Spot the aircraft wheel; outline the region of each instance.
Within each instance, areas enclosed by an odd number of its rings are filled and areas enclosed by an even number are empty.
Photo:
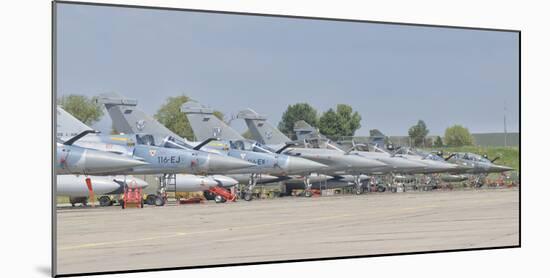
[[[355,194],[357,195],[361,195],[362,194],[362,190],[360,189],[356,189]]]
[[[304,196],[307,197],[311,197],[312,196],[312,192],[310,190],[306,190],[304,193]]]
[[[215,198],[214,194],[207,190],[203,191],[203,194],[206,200],[214,200]]]
[[[216,195],[214,198],[215,202],[218,203],[225,203],[226,201],[227,200],[223,197],[219,195]]]
[[[119,202],[122,209],[125,209],[125,204],[123,200],[120,200]]]
[[[140,208],[143,208],[144,206],[144,200],[142,199],[140,204]]]
[[[386,188],[382,186],[377,186],[377,192],[385,192],[386,190]]]
[[[396,193],[397,192],[397,188],[396,187],[392,187],[391,190],[392,193]]]
[[[99,199],[100,206],[104,207],[107,206],[111,206],[112,204],[111,198],[108,196],[101,196]]]
[[[157,206],[164,206],[165,202],[164,201],[161,197],[157,196],[154,201],[154,205]]]
[[[246,194],[245,192],[244,199],[246,201],[251,201],[252,199],[252,193],[248,192]]]
[[[148,205],[155,205],[155,201],[157,197],[156,195],[151,194],[146,197],[145,203]]]

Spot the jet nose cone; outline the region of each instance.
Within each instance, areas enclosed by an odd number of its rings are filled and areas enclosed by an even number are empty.
[[[505,166],[497,165],[492,165],[491,168],[491,172],[504,172],[514,170],[513,168]]]
[[[209,160],[208,167],[210,171],[216,172],[220,172],[238,169],[248,168],[256,165],[247,161],[227,156],[217,155],[213,154],[209,154]]]
[[[288,164],[289,172],[315,172],[327,168],[327,166],[323,164],[303,158],[290,156],[289,159]]]
[[[85,156],[85,168],[89,170],[89,172],[113,172],[121,170],[130,169],[138,166],[147,165],[148,163],[131,158],[126,156],[104,152],[94,151],[87,150]]]

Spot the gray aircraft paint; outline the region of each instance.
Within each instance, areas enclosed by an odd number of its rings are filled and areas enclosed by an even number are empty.
[[[204,174],[208,173],[221,174],[231,170],[250,167],[252,164],[241,160],[209,153],[197,150],[190,150],[167,148],[154,146],[154,139],[147,136],[137,134],[117,135],[105,135],[89,134],[74,143],[78,146],[105,152],[112,152],[117,153],[120,158],[130,158],[140,160],[149,164],[135,167],[116,173],[125,174],[152,174],[165,173],[163,174],[190,173]],[[59,117],[58,124],[63,127],[66,126],[75,126],[71,123],[78,120],[68,117]]]
[[[248,108],[239,112],[236,118],[244,119],[254,139],[272,146],[275,148],[279,147],[291,140],[276,128],[268,122],[265,116],[260,115],[252,109]],[[362,173],[380,174],[392,172],[410,172],[423,170],[425,165],[403,159],[391,157],[390,154],[358,151],[353,151],[348,154],[358,155],[365,158],[378,161],[385,164],[385,167],[380,167],[361,172]],[[315,159],[314,154],[325,155],[328,161],[328,155],[343,157],[342,159],[346,159],[345,152],[336,146],[327,143],[327,148],[322,149],[316,148],[295,148],[291,147],[289,153],[299,153],[310,159]],[[302,121],[298,121],[295,125],[295,130],[298,137],[298,141],[302,141],[311,137],[312,133],[318,133],[315,129]],[[332,166],[336,168],[341,167],[336,161]],[[330,162],[324,161],[325,165]]]
[[[467,167],[471,168],[465,172],[471,174],[496,173],[498,173],[515,170],[513,168],[492,163],[489,159],[483,157],[477,154],[471,153],[455,153],[448,161],[462,167]]]
[[[246,109],[241,111],[237,115],[237,119],[244,119],[248,127],[248,130],[251,132],[253,139],[263,144],[276,147],[281,146],[288,142],[293,141],[268,122],[266,117],[257,113],[253,110],[249,108]]]
[[[57,154],[56,155],[57,160],[55,169],[56,173],[61,175],[66,174],[86,174],[105,175],[130,171],[135,167],[147,166],[147,163],[133,158],[93,149],[85,148],[79,146],[65,145],[57,142],[56,150]]]
[[[57,119],[66,119],[64,125],[61,125],[59,120],[57,121],[56,126],[56,133],[57,131],[56,137],[60,138],[63,137],[73,137],[84,131],[88,130],[92,130],[94,129],[81,122],[72,115],[64,110],[59,106],[57,106],[56,111],[57,115]]]
[[[181,106],[181,112],[185,113],[193,130],[194,135],[195,133],[196,140],[204,140],[208,138],[214,137],[226,140],[243,140],[245,138],[222,121],[213,114],[214,110],[210,108],[193,101],[188,101]]]
[[[163,139],[169,136],[175,137],[179,140],[185,140],[161,124],[155,119],[142,111],[136,108],[138,102],[134,99],[128,99],[116,94],[103,94],[98,98],[98,102],[103,104],[112,120],[114,128],[120,133],[133,134],[143,133],[146,134],[151,134]]]
[[[226,155],[237,159],[241,159],[255,164],[256,166],[249,168],[229,171],[223,174],[241,174],[248,173],[282,175],[315,171],[325,167],[326,166],[299,158],[290,157],[286,155],[276,155],[269,153],[261,153],[252,151],[232,149],[229,142],[224,140],[221,142],[212,142],[201,148],[208,152]],[[183,148],[193,148],[201,142],[195,142],[189,141],[179,136],[165,127],[153,118],[136,108],[137,101],[128,99],[114,95],[104,95],[98,99],[106,108],[113,121],[114,128],[126,132],[141,132],[154,134],[156,138],[162,137],[165,142],[170,136],[175,144]],[[244,140],[244,138],[238,134],[224,123],[215,117],[212,110],[207,108],[198,106],[198,104],[188,105],[192,111],[191,115],[187,115],[197,139],[204,140],[214,137],[225,139],[230,138],[240,140]],[[207,130],[202,123],[207,121],[216,122],[216,128]]]

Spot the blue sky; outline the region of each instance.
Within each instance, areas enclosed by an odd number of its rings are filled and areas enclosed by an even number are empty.
[[[299,102],[308,102],[321,113],[341,103],[349,104],[362,115],[361,127],[355,135],[368,135],[368,130],[377,128],[389,135],[406,135],[408,128],[420,119],[424,120],[433,135],[441,135],[448,126],[458,124],[468,127],[471,132],[502,132],[505,105],[508,131],[519,131],[518,74],[518,33],[393,25],[218,14],[190,12],[58,4],[58,95],[79,94],[90,96],[111,92],[138,99],[140,108],[153,115],[169,96],[183,94],[223,112],[228,118],[246,106],[266,115],[276,125],[287,106]],[[95,127],[101,130],[110,131],[110,120],[107,115]],[[245,124],[238,119],[231,124],[239,131],[245,131]]]

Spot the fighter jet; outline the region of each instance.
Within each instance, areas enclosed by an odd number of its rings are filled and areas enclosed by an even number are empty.
[[[139,131],[154,135],[157,138],[162,138],[163,146],[176,149],[200,149],[212,153],[221,154],[253,163],[255,166],[250,168],[228,171],[224,173],[226,176],[249,174],[248,187],[244,195],[245,200],[252,200],[252,191],[259,180],[265,180],[264,175],[283,176],[313,172],[326,167],[325,165],[304,159],[281,154],[276,154],[254,142],[247,141],[235,132],[237,140],[232,141],[228,140],[224,140],[215,142],[193,142],[182,138],[165,127],[153,118],[136,108],[137,101],[125,99],[112,95],[104,96],[98,100],[106,106],[106,108],[113,121],[113,126],[118,130],[124,132],[132,132]],[[201,131],[202,125],[191,125],[198,139],[203,140]],[[211,122],[223,123],[216,118]]]
[[[500,157],[497,157],[491,160],[485,155],[483,156],[473,153],[452,153],[451,155],[447,156],[444,160],[457,165],[461,167],[470,167],[465,173],[469,174],[474,176],[474,186],[479,187],[483,186],[485,182],[485,178],[491,173],[501,173],[514,170],[513,168],[505,166],[494,164],[494,162]],[[443,158],[443,152],[437,152],[437,156]]]
[[[472,153],[454,153],[444,159],[457,165],[463,166],[470,167],[470,170],[466,171],[466,173],[474,174],[493,173],[498,173],[515,170],[513,168],[505,166],[494,164],[494,162],[500,157],[497,157],[491,160],[486,156],[482,156],[478,154]]]
[[[464,165],[460,165],[449,163],[443,159],[436,155],[418,150],[406,147],[401,147],[392,152],[396,156],[401,156],[406,158],[426,165],[426,169],[422,172],[425,174],[446,173],[454,173],[456,174],[465,173],[471,169],[471,167]]]
[[[119,174],[176,174],[180,173],[201,174],[211,173],[214,174],[221,174],[231,170],[247,168],[255,165],[252,163],[238,159],[214,154],[201,151],[197,149],[189,150],[159,147],[155,145],[154,137],[150,135],[131,134],[119,135],[105,135],[89,132],[81,133],[76,140],[66,141],[65,145],[69,142],[73,145],[83,148],[94,149],[106,153],[110,153],[120,160],[125,161],[129,159],[142,161],[140,165],[124,170],[117,169],[115,172]],[[65,117],[58,117],[58,125],[63,126],[67,125],[75,120]],[[202,143],[208,143],[214,139],[210,138]],[[59,106],[57,110],[63,110]]]
[[[148,163],[128,156],[123,156],[103,151],[76,146],[73,145],[74,141],[75,140],[71,139],[62,143],[58,142],[56,148],[56,163],[55,172],[60,175],[67,174],[101,175],[106,175],[119,173],[122,171],[129,171],[134,168],[148,165]]]
[[[317,171],[310,171],[310,173],[319,173],[331,175],[338,172],[344,174],[351,174],[355,176],[359,176],[363,173],[367,173],[376,169],[386,167],[386,164],[380,162],[355,155],[352,155],[336,152],[332,150],[325,150],[314,152],[307,149],[287,149],[291,145],[286,145],[276,149],[270,147],[254,141],[248,140],[249,142],[253,142],[253,149],[266,150],[270,151],[275,154],[280,154],[289,155],[292,157],[301,157],[313,162],[321,163],[327,166],[325,169],[317,169]],[[182,112],[186,113],[189,121],[194,130],[195,135],[200,138],[215,134],[220,137],[231,142],[236,142],[239,148],[239,142],[248,141],[239,134],[213,115],[212,109],[201,105],[195,102],[188,102],[182,105]],[[307,177],[305,180],[306,197],[311,188],[311,184]]]
[[[305,145],[314,147],[315,148],[327,148],[349,153],[380,161],[388,165],[387,167],[379,169],[377,174],[400,173],[415,173],[424,172],[427,168],[425,164],[402,157],[393,155],[380,149],[373,148],[372,151],[363,151],[364,148],[368,146],[352,142],[352,146],[349,150],[344,151],[344,147],[337,143],[333,142],[325,136],[321,134],[314,128],[306,122],[302,120],[295,122],[294,131],[296,132],[298,140],[303,141]]]
[[[126,157],[112,153],[79,147],[72,145],[79,139],[92,131],[85,131],[65,141],[57,142],[56,151],[56,161],[54,169],[57,176],[57,184],[56,193],[60,195],[68,195],[72,198],[71,203],[80,202],[89,196],[93,201],[96,191],[100,193],[113,191],[119,187],[112,182],[103,177],[87,175],[108,175],[117,173],[123,171],[127,171],[132,168],[147,165],[147,163],[130,157]],[[84,178],[79,176],[84,174]]]
[[[166,187],[174,183],[174,179],[180,178],[182,183],[190,184],[196,180],[187,176],[183,177],[177,174],[185,173],[196,174],[222,174],[231,170],[247,168],[255,165],[241,159],[205,152],[198,149],[179,149],[156,146],[154,136],[143,134],[107,135],[95,134],[88,132],[71,141],[79,147],[100,151],[121,159],[129,159],[138,160],[142,165],[125,169],[117,169],[112,171],[118,174],[162,174],[159,196],[165,196]],[[58,106],[58,127],[62,134],[73,134],[76,132],[66,127],[88,128]],[[202,143],[206,144],[214,139],[211,138]],[[177,189],[185,191],[185,186],[181,186]],[[159,200],[154,202],[158,204]]]
[[[285,155],[296,158],[305,158],[305,161],[315,162],[328,166],[323,169],[310,170],[309,173],[319,173],[332,176],[334,174],[350,174],[359,178],[361,174],[374,172],[388,166],[384,163],[353,154],[350,154],[328,149],[316,150],[301,148],[294,148],[288,149],[289,145],[285,145],[277,150],[270,147],[251,140],[247,140],[223,122],[215,117],[211,108],[199,104],[195,102],[187,102],[181,106],[181,111],[185,113],[194,131],[195,136],[200,139],[215,134],[219,137],[229,141],[234,149],[246,149],[256,151],[270,152],[274,154]],[[304,181],[306,196],[310,195],[311,184],[308,177]],[[362,187],[356,192],[360,195]],[[250,146],[246,147],[246,142],[249,142]]]
[[[372,161],[377,161],[386,165],[382,167],[376,167],[361,171],[358,174],[370,174],[375,175],[399,172],[397,173],[417,171],[424,169],[424,165],[416,162],[401,158],[391,156],[390,154],[378,152],[368,152],[360,151],[355,148],[345,151],[341,148],[320,134],[312,127],[303,121],[298,121],[295,125],[295,130],[298,137],[298,142],[305,147],[301,148],[292,147],[288,152],[303,155],[307,158],[314,159],[318,155],[329,155],[332,157],[336,156],[347,158],[355,156],[368,159]],[[254,139],[258,141],[276,148],[281,147],[286,144],[288,147],[290,139],[267,121],[265,116],[260,115],[251,109],[246,109],[238,113],[237,118],[244,119]],[[356,186],[356,193],[360,195],[361,189],[361,175],[354,174],[354,183]],[[349,177],[335,176],[335,180],[345,180]],[[353,173],[358,171],[350,171]]]

